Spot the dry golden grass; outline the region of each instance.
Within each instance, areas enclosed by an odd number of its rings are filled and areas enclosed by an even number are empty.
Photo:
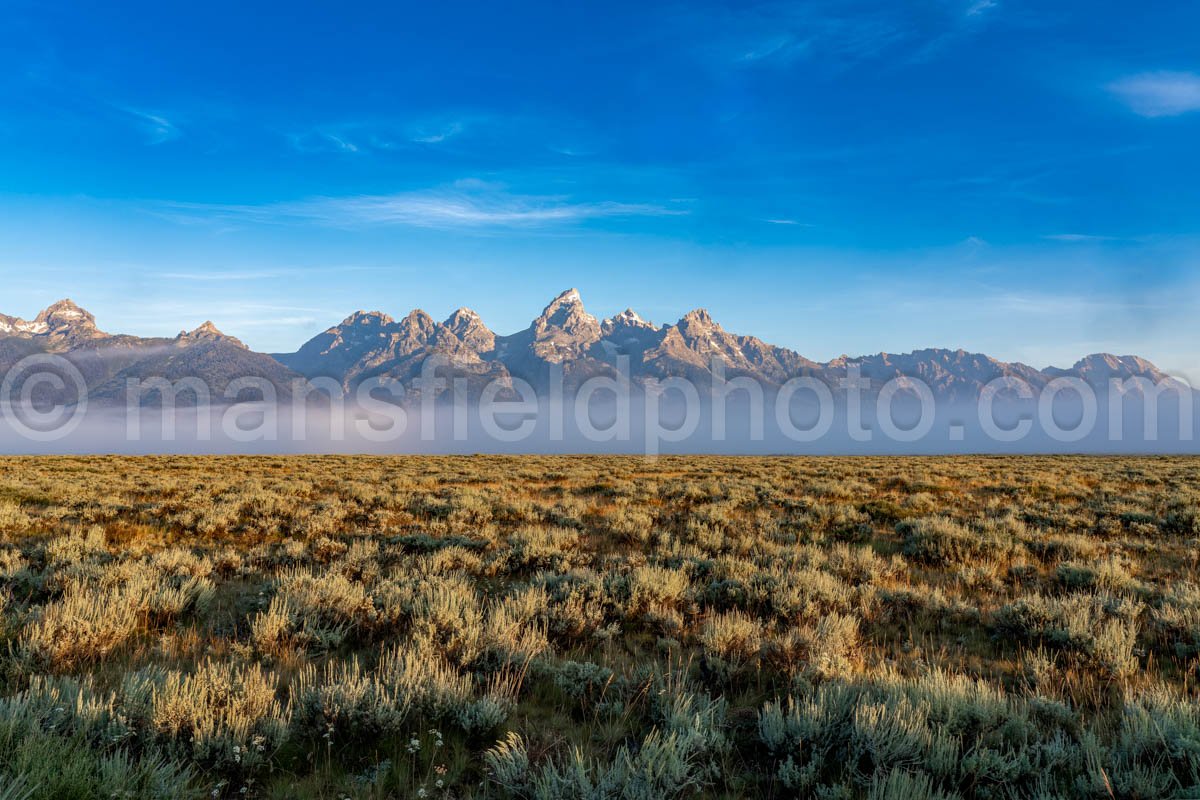
[[[4,689],[0,704],[0,800],[28,797],[513,797],[1128,798],[1187,797],[1200,783],[1200,702],[1195,687],[1200,655],[1200,458],[990,458],[247,457],[241,458],[0,458],[0,566]]]

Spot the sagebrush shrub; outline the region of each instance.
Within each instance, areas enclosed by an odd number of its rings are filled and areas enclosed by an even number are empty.
[[[763,629],[760,621],[741,612],[726,612],[710,618],[704,625],[700,638],[704,651],[706,665],[722,678],[728,679],[757,661],[763,645]]]
[[[927,517],[900,522],[897,526],[897,532],[903,537],[905,554],[922,562],[940,566],[967,563],[1006,556],[1011,550],[1011,543],[998,536],[986,536],[978,531],[973,531],[946,517]]]
[[[18,504],[7,501],[0,501],[0,533],[15,533],[25,530],[32,523],[32,519]]]
[[[62,597],[35,610],[18,639],[18,652],[21,659],[37,669],[60,672],[103,660],[131,641],[141,632],[170,623],[196,608],[204,606],[212,595],[213,585],[204,578],[188,578],[182,581],[174,581],[150,574],[147,570],[137,570],[129,579],[110,585],[97,585],[94,581],[76,580],[69,583]]]
[[[0,788],[16,776],[36,799],[63,797],[452,797],[587,798],[666,797],[961,798],[965,800],[1182,797],[1197,784],[1198,706],[1190,684],[1200,650],[1196,460],[1189,458],[660,458],[498,457],[378,458],[1,459],[0,516],[16,509],[25,517],[0,537]]]
[[[1126,677],[1136,670],[1138,662],[1134,654],[1139,627],[1138,619],[1142,609],[1140,604],[1108,595],[1075,594],[1060,598],[1032,595],[1001,607],[993,614],[992,625],[997,632],[1024,642],[1055,647],[1077,655],[1101,670],[1107,677],[1115,679]]]
[[[364,585],[337,572],[320,574],[298,570],[286,572],[281,576],[268,608],[256,616],[252,623],[251,637],[256,647],[265,654],[278,654],[290,648],[320,652],[336,648],[349,636],[366,636],[372,628],[377,617],[376,609]]]
[[[191,674],[173,670],[158,674],[152,671],[133,676],[124,691],[135,695],[146,690],[136,685],[140,680],[149,687],[151,723],[165,750],[207,768],[243,774],[255,772],[286,739],[289,719],[277,698],[279,677],[256,666],[235,666],[206,660]]]
[[[786,674],[821,679],[847,676],[853,671],[859,644],[859,622],[857,618],[833,613],[820,619],[816,622],[790,628],[766,644],[766,651],[771,661]]]

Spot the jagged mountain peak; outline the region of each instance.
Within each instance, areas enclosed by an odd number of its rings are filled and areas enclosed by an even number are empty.
[[[616,356],[629,356],[640,360],[645,351],[661,343],[663,332],[659,327],[639,316],[631,307],[624,311],[604,320],[601,326],[602,339],[596,352],[602,358],[611,362]]]
[[[1124,379],[1134,377],[1146,377],[1155,380],[1160,380],[1168,376],[1152,363],[1140,357],[1129,355],[1119,356],[1108,353],[1099,353],[1086,356],[1075,363],[1070,371],[1056,370],[1047,370],[1059,374],[1073,374],[1091,381],[1113,378]]]
[[[682,317],[678,324],[679,326],[696,325],[706,327],[720,327],[714,321],[707,309],[702,308],[698,308],[689,312]]]
[[[436,338],[440,327],[429,314],[420,309],[414,309],[396,324],[388,329],[391,341],[389,347],[391,352],[399,354],[410,354],[423,348]]]
[[[224,335],[215,325],[211,320],[207,320],[190,333],[193,335],[207,335],[222,336]]]
[[[39,316],[45,316],[56,315],[76,318],[81,317],[91,317],[92,315],[82,308],[69,298],[65,298],[52,304],[42,311]]]
[[[94,316],[68,298],[54,303],[39,313],[34,321],[34,325],[43,325],[51,331],[70,329],[96,329]]]
[[[682,375],[703,382],[715,375],[714,359],[720,359],[728,375],[748,375],[777,386],[796,376],[816,375],[835,383],[852,364],[877,388],[895,377],[924,379],[938,397],[967,398],[998,377],[1020,377],[1036,389],[1058,376],[1078,377],[1106,389],[1111,379],[1148,378],[1157,382],[1169,377],[1144,358],[1101,353],[1085,356],[1068,369],[1039,369],[1017,362],[1006,362],[962,349],[921,348],[910,352],[841,357],[825,363],[814,362],[789,349],[773,346],[752,336],[725,331],[704,307],[688,312],[674,324],[658,327],[629,308],[600,322],[587,312],[577,289],[568,289],[553,299],[527,329],[498,338],[471,308],[458,308],[442,323],[417,308],[398,321],[380,311],[358,311],[309,341],[295,353],[274,355],[276,361],[305,375],[335,377],[349,387],[366,376],[385,375],[401,378],[415,374],[430,355],[448,356],[471,379],[518,377],[543,387],[554,364],[563,366],[567,385],[578,385],[592,375],[609,374],[628,358],[633,381]],[[13,355],[38,350],[60,353],[104,351],[113,364],[141,363],[169,340],[107,335],[96,330],[94,316],[67,298],[41,311],[33,322],[0,314],[0,339],[12,339],[6,350]],[[185,357],[203,371],[224,374],[218,363],[239,363],[256,355],[208,322],[176,336],[177,348],[167,348],[170,359]],[[98,375],[111,369],[96,367]]]
[[[480,318],[477,312],[467,307],[460,307],[453,312],[447,319],[444,324],[449,327],[461,325],[472,324],[476,322],[480,322]]]
[[[570,288],[560,293],[551,303],[550,306],[554,306],[560,304],[577,304],[582,305],[582,298],[577,288]]]
[[[49,331],[49,327],[44,318],[47,312],[43,311],[39,316],[38,321],[30,322],[21,318],[0,314],[0,334],[6,335],[25,336],[45,334]]]
[[[572,288],[563,292],[547,305],[540,316],[533,323],[535,338],[541,338],[553,331],[559,331],[573,337],[590,341],[599,338],[600,328],[598,320],[586,311],[578,290]]]
[[[544,328],[553,327],[564,328],[573,324],[598,324],[595,318],[587,313],[578,290],[572,288],[563,292],[555,298],[544,308],[542,313],[534,322],[535,327]]]
[[[464,307],[454,311],[443,324],[447,330],[472,349],[480,353],[492,351],[495,347],[496,336],[483,322],[480,316],[474,310]]]
[[[344,327],[356,326],[373,327],[381,327],[394,324],[394,320],[388,315],[380,311],[364,311],[360,310],[353,313],[344,320],[340,325]]]
[[[58,343],[79,339],[91,339],[107,336],[96,327],[94,316],[69,299],[63,299],[42,310],[33,321],[0,315],[0,333],[19,336],[43,336]]]
[[[1091,366],[1104,366],[1112,368],[1121,367],[1140,369],[1144,369],[1154,366],[1149,362],[1139,357],[1130,355],[1120,356],[1109,353],[1096,353],[1085,356],[1074,364],[1075,369]]]
[[[201,342],[223,342],[231,344],[243,349],[248,349],[241,341],[220,331],[212,321],[206,321],[193,330],[181,332],[176,338],[181,344],[189,344]]]
[[[421,309],[413,309],[404,318],[399,321],[398,326],[403,329],[410,330],[418,329],[421,330],[432,330],[437,324],[434,320],[428,313]]]
[[[606,331],[624,327],[631,327],[652,329],[658,329],[652,322],[644,319],[631,308],[627,309],[603,321],[603,325]]]
[[[590,349],[601,337],[601,326],[598,320],[585,310],[578,290],[572,288],[561,293],[550,302],[526,330],[504,337],[497,337],[496,350],[498,357],[516,374],[539,375],[548,363],[587,362]]]

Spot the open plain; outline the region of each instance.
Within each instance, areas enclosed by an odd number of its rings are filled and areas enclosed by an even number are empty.
[[[1189,798],[1200,784],[1200,582],[1200,459],[1189,458],[320,457],[88,458],[0,459],[0,678],[0,798],[719,798]]]

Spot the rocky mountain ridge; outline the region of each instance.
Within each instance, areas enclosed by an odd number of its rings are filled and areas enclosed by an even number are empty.
[[[569,289],[552,300],[526,329],[505,336],[494,333],[473,310],[461,307],[440,323],[418,308],[398,320],[380,311],[357,311],[292,352],[271,355],[254,352],[210,322],[172,338],[147,338],[107,333],[98,328],[94,316],[68,299],[51,305],[31,321],[0,314],[0,374],[33,353],[63,354],[84,376],[91,398],[123,402],[127,380],[159,377],[172,381],[199,377],[218,398],[235,377],[260,377],[273,384],[279,397],[289,397],[292,381],[301,377],[331,379],[347,391],[367,380],[402,382],[409,392],[430,358],[437,358],[437,375],[447,381],[463,378],[472,394],[494,380],[506,389],[517,377],[544,391],[558,373],[567,392],[594,377],[628,378],[636,384],[678,376],[697,382],[702,391],[714,384],[714,358],[727,380],[749,376],[769,390],[797,377],[816,376],[836,390],[850,368],[857,368],[874,390],[896,377],[921,378],[939,399],[961,400],[976,397],[988,382],[1004,375],[1022,379],[1036,390],[1058,377],[1079,377],[1103,390],[1111,378],[1145,377],[1157,383],[1170,377],[1139,356],[1089,355],[1069,368],[1040,369],[961,350],[929,349],[903,354],[884,353],[819,362],[754,337],[728,332],[704,309],[690,311],[673,324],[655,325],[629,309],[601,321],[587,311],[578,290]]]
[[[280,399],[290,396],[292,379],[301,377],[267,355],[253,352],[237,339],[224,334],[210,321],[193,330],[180,332],[175,338],[147,338],[104,332],[97,327],[94,316],[67,298],[46,308],[31,322],[0,314],[0,375],[4,375],[28,356],[41,354],[60,355],[70,362],[83,378],[89,400],[104,403],[125,403],[128,381],[161,378],[173,382],[196,377],[206,386],[209,401],[220,402],[231,382],[241,377],[260,378],[270,383]],[[79,399],[72,381],[66,381],[67,386],[55,393],[41,395],[48,401],[74,402]],[[193,393],[187,393],[177,400],[183,405],[205,401]]]
[[[927,382],[938,397],[962,399],[978,394],[989,381],[1004,376],[1020,378],[1038,390],[1056,377],[1079,377],[1101,384],[1112,378],[1145,377],[1156,382],[1170,378],[1150,362],[1134,356],[1090,355],[1068,369],[1039,369],[1017,362],[1005,362],[965,350],[927,349],[905,354],[882,353],[852,358],[847,356],[821,363],[752,336],[729,333],[704,308],[690,311],[674,324],[656,325],[629,309],[602,321],[587,312],[578,291],[571,288],[552,300],[525,330],[505,336],[490,331],[475,312],[462,308],[440,324],[419,310],[421,325],[396,323],[380,312],[357,312],[292,353],[275,356],[300,374],[333,376],[349,390],[365,378],[385,374],[400,379],[415,377],[424,357],[439,353],[451,362],[444,373],[523,378],[539,389],[545,387],[552,369],[561,369],[565,387],[576,386],[594,375],[618,376],[623,359],[627,359],[630,380],[635,382],[681,376],[711,387],[714,357],[722,363],[726,380],[744,376],[754,378],[767,388],[780,386],[793,377],[819,376],[835,387],[853,365],[877,388],[895,377],[915,377]],[[389,346],[378,346],[382,336]]]

